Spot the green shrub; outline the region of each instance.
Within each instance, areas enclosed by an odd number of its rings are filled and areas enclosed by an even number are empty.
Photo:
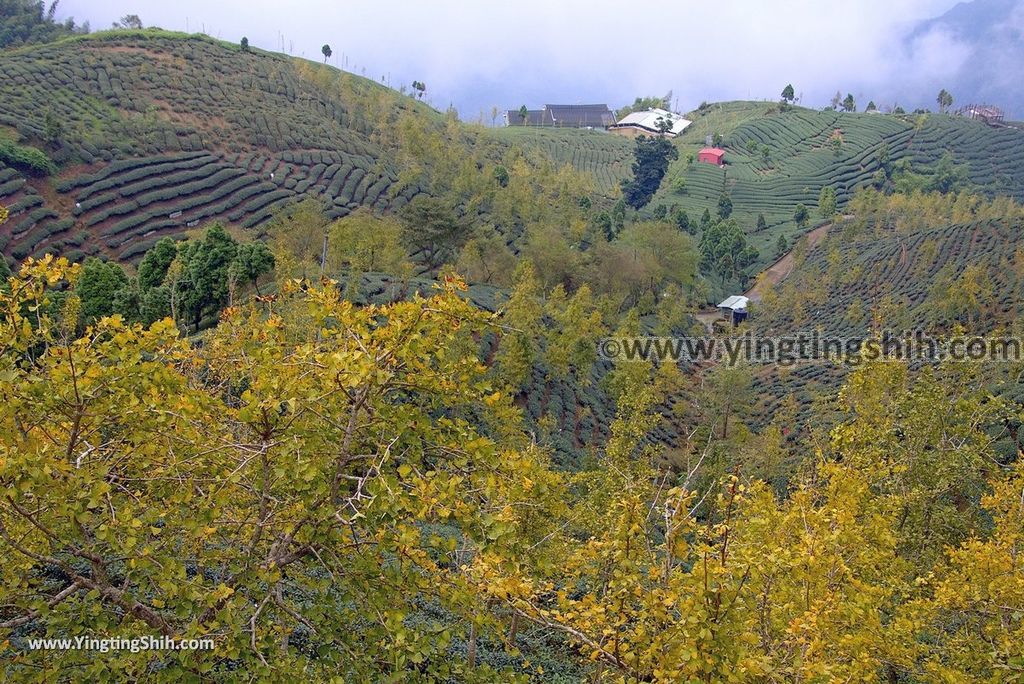
[[[37,206],[43,203],[43,199],[38,194],[25,194],[18,200],[12,203],[7,207],[12,216],[20,212]]]
[[[56,172],[56,166],[44,152],[33,147],[19,145],[8,139],[0,138],[0,161],[35,176],[46,176]]]
[[[123,188],[129,184],[147,178],[177,171],[196,168],[217,161],[214,157],[208,155],[196,156],[190,155],[183,158],[177,159],[165,157],[155,157],[148,163],[128,167],[125,173],[116,173],[95,181],[83,189],[77,197],[80,201],[98,192],[116,188]],[[161,183],[138,186],[143,190],[155,187]],[[129,196],[138,191],[125,189],[124,195]]]
[[[25,185],[25,180],[22,178],[18,178],[0,184],[0,197],[10,195],[18,190]]]

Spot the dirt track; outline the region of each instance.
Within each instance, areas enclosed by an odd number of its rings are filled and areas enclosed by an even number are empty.
[[[794,267],[795,258],[792,249],[756,277],[755,285],[743,294],[755,302],[760,301],[763,290],[767,286],[775,286],[791,273]],[[827,233],[832,224],[825,224],[814,229],[806,234],[808,251],[817,245]]]
[[[757,276],[755,284],[743,294],[753,302],[759,302],[763,292],[766,288],[775,286],[790,274],[794,268],[795,260],[792,249]],[[812,249],[824,238],[832,224],[825,224],[810,231],[806,235],[808,250]],[[695,318],[706,326],[710,332],[714,320],[718,319],[722,314],[716,309],[709,311],[704,311],[694,314]]]

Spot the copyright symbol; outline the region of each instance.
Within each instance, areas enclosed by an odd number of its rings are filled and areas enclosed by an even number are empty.
[[[621,352],[621,347],[619,341],[612,339],[605,339],[600,342],[599,347],[599,352],[602,357],[606,359],[617,359]]]

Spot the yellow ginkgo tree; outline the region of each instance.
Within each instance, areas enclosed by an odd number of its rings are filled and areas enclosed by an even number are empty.
[[[224,311],[218,327],[195,340],[183,339],[169,319],[145,328],[109,316],[77,334],[73,289],[78,267],[49,257],[24,264],[0,289],[0,671],[10,680],[152,681],[547,681],[548,674],[531,658],[537,633],[560,650],[543,655],[596,682],[1019,682],[1024,674],[1024,482],[1019,465],[995,453],[1004,426],[1021,423],[1012,406],[985,391],[969,368],[945,367],[914,373],[901,364],[875,361],[853,371],[836,404],[843,417],[783,494],[738,470],[717,480],[699,475],[710,446],[693,441],[687,472],[670,472],[651,436],[672,371],[635,362],[617,365],[606,382],[618,409],[600,453],[582,471],[557,471],[530,438],[504,387],[516,384],[481,364],[481,342],[497,320],[463,300],[458,279],[443,280],[435,294],[383,306],[356,306],[342,297],[337,283],[282,280],[278,293]],[[29,639],[78,637],[133,638],[212,639],[212,650],[32,650]],[[635,335],[641,321],[629,315],[620,330]],[[525,329],[504,324],[505,338]],[[523,321],[542,314],[531,304]]]
[[[77,339],[44,315],[51,288],[76,277],[76,267],[49,259],[24,265],[9,292],[0,292],[0,510],[0,641],[7,674],[28,679],[140,680],[157,671],[165,679],[242,676],[246,681],[294,678],[404,681],[409,671],[427,679],[494,677],[484,665],[447,655],[452,642],[497,625],[461,567],[479,553],[501,558],[519,557],[550,525],[542,510],[563,507],[558,476],[514,429],[516,418],[507,399],[488,385],[474,338],[490,321],[455,294],[455,281],[435,296],[382,307],[354,307],[331,285],[303,290],[294,282],[273,299],[225,311],[217,329],[197,344],[181,339],[170,320],[145,329],[106,317]],[[85,651],[34,651],[23,648],[24,637],[129,637],[213,638],[213,651],[120,652],[103,656]]]

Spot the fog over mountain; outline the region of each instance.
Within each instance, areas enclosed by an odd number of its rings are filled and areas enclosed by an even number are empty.
[[[611,3],[527,0],[511,3],[472,3],[462,0],[345,4],[316,0],[292,3],[184,0],[174,3],[116,0],[63,0],[57,16],[88,20],[96,30],[127,13],[139,14],[145,24],[169,29],[199,31],[234,42],[245,34],[253,45],[319,60],[321,44],[332,45],[331,63],[397,87],[416,79],[427,83],[427,98],[437,107],[455,106],[464,119],[491,121],[492,106],[501,109],[552,102],[606,102],[615,108],[639,95],[674,93],[674,106],[687,111],[703,100],[776,99],[784,85],[791,82],[807,107],[825,107],[836,91],[853,93],[861,109],[872,99],[880,106],[934,107],[935,95],[941,87],[952,91],[958,106],[974,100],[1002,105],[1012,116],[1024,117],[1022,85],[1014,77],[1023,57],[1024,0],[977,0],[956,5],[950,0],[860,0],[855,3],[823,3],[817,0],[779,0],[768,4],[743,0],[663,6],[655,16],[636,16]]]
[[[921,23],[907,38],[907,45],[911,55],[931,43],[942,45],[960,58],[958,66],[946,79],[946,88],[955,94],[957,105],[985,102],[1002,106],[1012,118],[1024,118],[1024,85],[1019,77],[1024,60],[1024,3],[1020,0],[977,0],[958,4],[942,16]],[[928,90],[921,91],[927,84],[915,83],[917,97],[926,97]],[[933,81],[933,90],[938,81]]]

